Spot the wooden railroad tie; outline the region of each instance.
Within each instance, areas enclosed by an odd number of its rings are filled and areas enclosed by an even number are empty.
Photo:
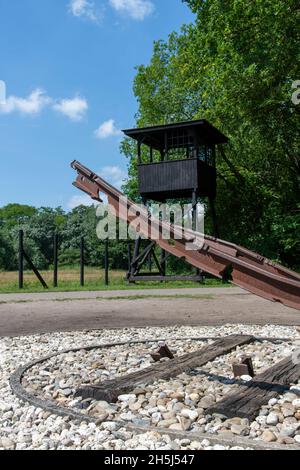
[[[237,391],[229,394],[215,405],[206,410],[207,414],[217,413],[231,418],[235,417],[248,418],[251,422],[256,418],[259,413],[260,408],[268,403],[270,399],[274,398],[288,390],[291,384],[297,382],[300,376],[300,364],[295,364],[292,357],[288,357],[260,374],[255,376],[251,382],[241,385]]]
[[[255,338],[249,335],[232,335],[219,339],[211,344],[191,353],[178,357],[166,362],[159,362],[149,367],[113,380],[100,382],[99,384],[83,386],[77,390],[76,397],[89,398],[93,398],[99,401],[116,402],[119,396],[133,391],[135,388],[148,385],[159,380],[168,380],[192,369],[200,367],[222,355],[228,354],[237,347],[254,342]]]

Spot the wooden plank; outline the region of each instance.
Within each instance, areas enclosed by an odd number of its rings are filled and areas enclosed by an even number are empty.
[[[48,287],[45,281],[42,276],[29,257],[23,249],[23,255],[29,267],[34,273],[40,282],[42,286],[46,289],[48,289]]]
[[[148,385],[158,380],[167,380],[191,369],[202,366],[218,357],[229,353],[238,346],[249,344],[255,340],[254,336],[246,335],[232,335],[227,337],[219,339],[212,344],[204,347],[192,353],[187,354],[166,362],[159,363],[147,368],[115,379],[110,381],[105,381],[96,385],[82,386],[76,393],[76,395],[84,398],[93,398],[100,401],[117,402],[118,396],[133,391],[136,387]]]
[[[55,234],[54,236],[53,247],[53,267],[54,265],[53,272],[53,285],[56,289],[58,286],[58,251],[59,241],[58,234]]]
[[[83,288],[85,284],[85,241],[84,237],[81,237],[80,242],[80,284]]]
[[[104,241],[105,245],[105,285],[108,286],[109,284],[109,241],[108,239]]]
[[[257,416],[262,406],[267,404],[270,399],[276,397],[289,389],[290,384],[297,382],[300,376],[300,365],[293,362],[292,357],[288,357],[262,373],[254,377],[253,381],[239,387],[238,391],[230,394],[214,406],[205,411],[208,414],[216,413],[224,415],[230,418],[235,417],[247,418],[252,422]]]
[[[24,285],[24,234],[23,230],[19,230],[19,289],[23,289]]]

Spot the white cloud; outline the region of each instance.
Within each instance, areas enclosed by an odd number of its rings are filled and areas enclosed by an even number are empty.
[[[109,119],[111,120],[106,121],[100,125],[98,129],[94,131],[94,135],[99,139],[105,139],[110,137],[117,136],[121,135],[121,131],[115,126],[115,122],[113,119]]]
[[[83,17],[89,19],[90,21],[97,22],[102,18],[102,15],[100,11],[96,9],[95,5],[94,3],[87,0],[71,0],[69,5],[69,9],[72,14],[76,17]]]
[[[111,7],[119,13],[123,13],[128,15],[133,19],[142,21],[148,16],[153,13],[155,8],[153,3],[149,0],[109,0]]]
[[[33,115],[39,114],[42,110],[44,108],[50,104],[52,100],[47,96],[43,90],[38,88],[33,91],[30,95],[25,98],[18,97],[14,96],[10,96],[7,98],[5,103],[0,105],[0,112],[8,114],[15,112],[18,112],[22,114]]]
[[[18,112],[25,115],[37,115],[45,108],[51,106],[54,110],[63,114],[73,121],[78,121],[82,120],[88,108],[88,104],[85,99],[77,96],[72,99],[67,99],[55,100],[49,97],[44,90],[38,88],[34,90],[26,97],[9,96],[2,104],[0,102],[0,113],[5,114],[10,114],[14,112]]]
[[[78,96],[72,99],[63,99],[59,101],[53,105],[53,109],[58,112],[69,117],[73,121],[80,121],[83,119],[88,108],[87,100]]]
[[[112,185],[120,189],[128,175],[125,171],[121,168],[117,166],[106,166],[99,172],[99,176],[106,180]]]
[[[82,205],[87,207],[91,206],[96,203],[90,197],[90,196],[84,194],[84,195],[73,196],[69,201],[67,205],[68,209],[72,210],[73,209]]]

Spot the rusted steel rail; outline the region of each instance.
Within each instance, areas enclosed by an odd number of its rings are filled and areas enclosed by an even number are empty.
[[[77,171],[78,175],[74,185],[97,201],[102,202],[100,193],[106,194],[109,204],[113,206],[119,218],[133,225],[138,217],[139,223],[136,228],[140,235],[149,240],[153,239],[153,233],[156,233],[155,242],[167,252],[186,261],[193,266],[211,274],[221,279],[227,278],[234,284],[254,294],[269,300],[279,302],[289,307],[300,310],[300,275],[288,269],[244,248],[228,242],[178,227],[151,217],[148,211],[128,199],[118,190],[75,160],[71,165],[73,169]],[[166,240],[162,234],[166,229],[170,235],[170,239]],[[192,251],[190,244],[196,245]]]

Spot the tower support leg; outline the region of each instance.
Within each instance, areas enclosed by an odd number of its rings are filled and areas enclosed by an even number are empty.
[[[140,248],[141,242],[141,237],[138,237],[135,242],[133,258],[131,262],[131,270],[130,272],[131,276],[134,276],[136,269],[137,263],[137,259],[139,255]]]
[[[215,200],[212,198],[210,198],[209,201],[212,218],[213,225],[213,229],[215,238],[220,238],[220,234],[218,226],[217,217],[215,207]]]

